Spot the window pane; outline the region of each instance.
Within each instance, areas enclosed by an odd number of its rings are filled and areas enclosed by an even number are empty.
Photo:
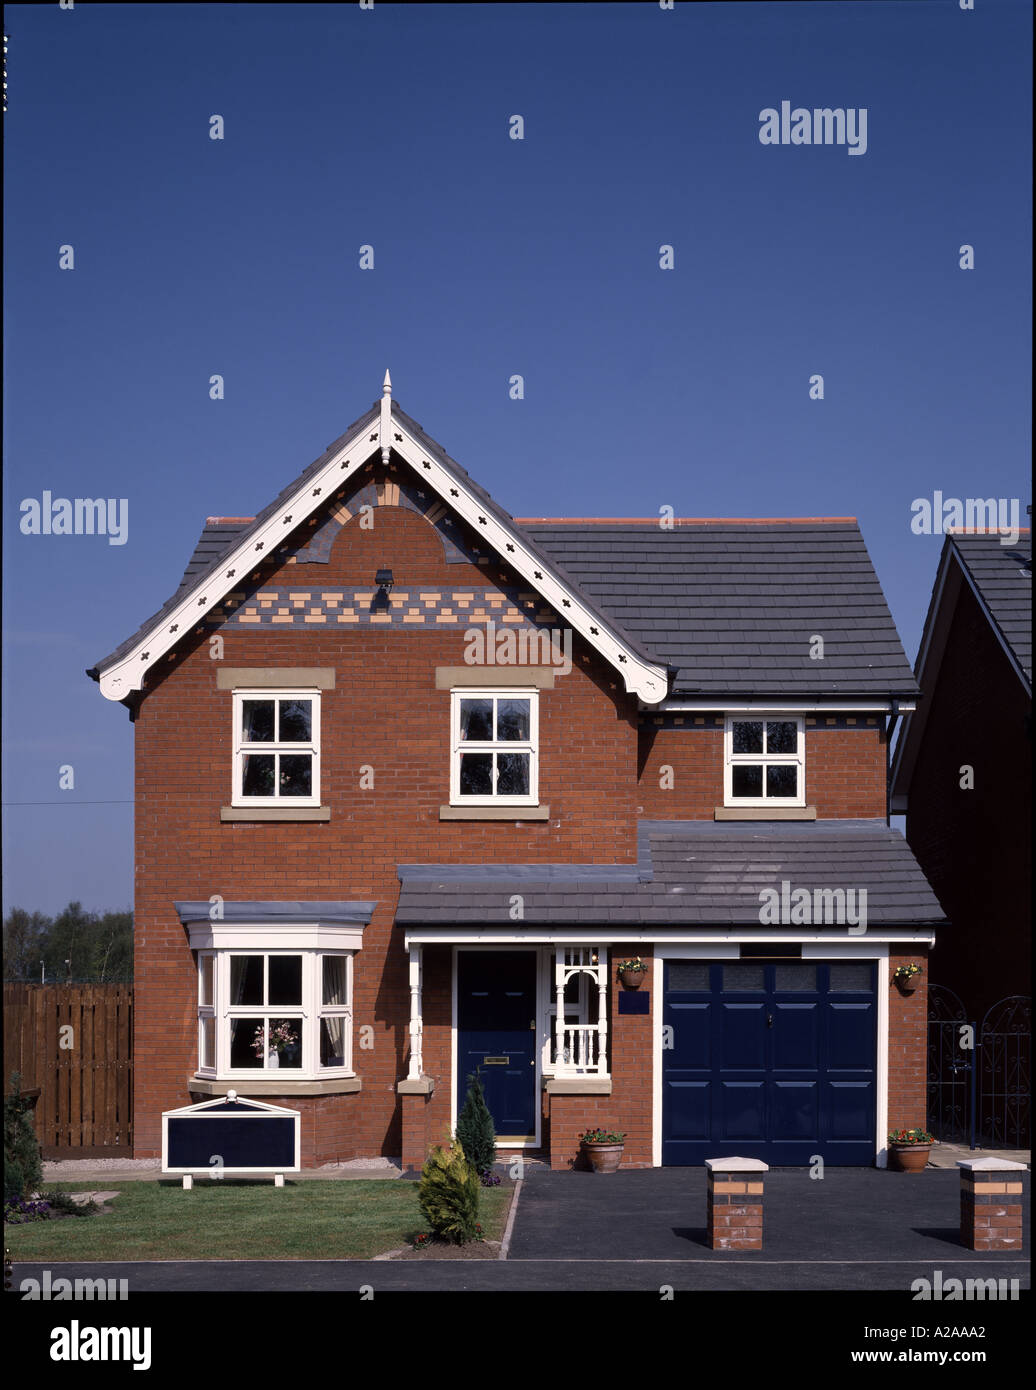
[[[343,1016],[320,1019],[320,1065],[324,1067],[343,1067],[345,1063],[344,1049],[347,1020]]]
[[[312,755],[286,755],[280,755],[279,779],[280,795],[284,797],[307,796],[312,795]]]
[[[798,770],[796,765],[776,765],[767,767],[767,797],[795,797],[797,793],[797,782]]]
[[[275,702],[271,700],[243,700],[242,736],[246,742],[265,742],[274,740],[274,716]]]
[[[300,1068],[302,1063],[301,1030],[303,1021],[299,1018],[272,1019],[270,1023],[269,1042],[271,1052],[276,1054],[277,1060],[276,1065],[280,1068]],[[269,1069],[271,1059],[268,1054],[267,1065]]]
[[[344,1006],[346,1002],[346,958],[342,956],[324,955],[322,962],[322,1004]]]
[[[230,1065],[234,1068],[262,1068],[264,1064],[264,1049],[263,1045],[264,1023],[261,1018],[235,1018],[230,1020]]]
[[[296,956],[269,956],[269,993],[268,1004],[275,1005],[301,1004],[302,976],[302,957]]]
[[[499,753],[498,761],[497,795],[529,795],[529,771],[530,755],[526,753],[507,754]]]
[[[766,723],[766,751],[771,754],[797,753],[797,724],[793,721],[777,721]]]
[[[231,956],[230,989],[230,1005],[257,1005],[263,1003],[263,956]]]
[[[797,964],[778,964],[775,968],[775,989],[779,991],[792,992],[814,992],[817,987],[817,969],[815,965],[795,963]]]
[[[736,797],[762,797],[762,765],[733,765],[732,770],[732,794]]]
[[[674,961],[669,966],[668,985],[669,991],[706,991],[710,988],[709,981],[709,965]]]
[[[487,699],[461,699],[461,739],[468,741],[493,741],[493,724],[492,701]]]
[[[200,982],[199,999],[199,1004],[211,1006],[213,1002],[213,971],[214,963],[212,955],[201,955],[199,959],[199,978]]]
[[[274,782],[275,760],[274,755],[246,755],[244,759],[243,780],[243,796],[262,796],[266,797],[274,795]]]
[[[840,963],[830,965],[829,992],[869,992],[872,986],[871,982],[872,966],[868,963]]]
[[[215,1021],[213,1017],[200,1019],[199,1064],[202,1068],[215,1068]]]
[[[733,721],[732,751],[737,754],[761,754],[763,750],[763,725],[761,721]]]
[[[762,965],[738,965],[723,965],[723,991],[728,992],[734,991],[749,992],[764,991],[764,974]]]
[[[510,700],[500,699],[497,705],[497,739],[503,741],[528,741],[530,734],[530,702],[526,700]]]
[[[492,783],[492,754],[465,754],[461,757],[460,780],[460,791],[462,795],[491,795],[493,790]]]
[[[281,742],[310,742],[312,735],[312,700],[283,700],[279,702],[280,708],[280,728],[279,737]]]

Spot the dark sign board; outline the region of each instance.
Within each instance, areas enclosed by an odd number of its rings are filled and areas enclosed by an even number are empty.
[[[216,1169],[249,1173],[297,1171],[299,1167],[299,1112],[232,1095],[163,1114],[163,1170],[169,1172],[197,1172]]]

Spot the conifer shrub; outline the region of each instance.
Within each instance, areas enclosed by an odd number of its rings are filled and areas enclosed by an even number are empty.
[[[468,1077],[468,1090],[463,1108],[457,1120],[456,1133],[469,1163],[474,1167],[480,1179],[484,1181],[490,1174],[496,1159],[495,1130],[492,1116],[486,1104],[480,1078],[477,1073]]]
[[[423,1167],[418,1194],[419,1205],[433,1232],[441,1238],[459,1245],[480,1237],[479,1221],[480,1186],[478,1172],[467,1160],[461,1143],[455,1139],[451,1144],[436,1146],[431,1152]]]
[[[9,1091],[4,1097],[4,1201],[23,1198],[38,1190],[43,1181],[41,1151],[32,1122],[33,1100],[20,1094],[20,1076],[14,1072],[9,1079]]]

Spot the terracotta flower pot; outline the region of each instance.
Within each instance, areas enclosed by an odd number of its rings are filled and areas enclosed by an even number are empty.
[[[624,988],[634,990],[639,988],[645,974],[643,971],[625,970],[619,971],[619,977]]]
[[[932,1144],[892,1144],[891,1150],[895,1164],[899,1171],[910,1173],[922,1172],[928,1165]]]
[[[619,1167],[624,1147],[624,1143],[606,1144],[597,1144],[583,1143],[581,1147],[584,1154],[588,1157],[595,1172],[607,1173],[616,1171]]]
[[[920,974],[915,974],[909,977],[901,976],[895,976],[896,983],[901,992],[906,995],[913,994],[919,985],[920,979]]]

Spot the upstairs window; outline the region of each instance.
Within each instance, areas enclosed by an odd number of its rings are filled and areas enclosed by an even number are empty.
[[[315,690],[281,690],[251,689],[235,691],[233,705],[234,733],[233,802],[234,806],[319,806],[319,692]]]
[[[725,740],[725,802],[728,806],[749,805],[772,805],[803,806],[805,802],[804,751],[804,719],[786,716],[754,717],[731,716],[726,719]]]
[[[538,691],[534,689],[485,689],[460,688],[452,691],[452,737],[451,804],[535,805],[538,801]]]

